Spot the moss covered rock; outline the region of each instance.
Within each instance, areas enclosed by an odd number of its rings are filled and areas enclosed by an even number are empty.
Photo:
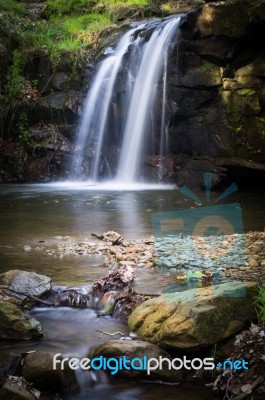
[[[255,292],[256,285],[252,283],[229,282],[219,285],[196,289],[191,289],[184,292],[168,293],[157,298],[146,301],[136,308],[131,315],[128,322],[130,331],[135,331],[139,338],[154,343],[159,343],[162,347],[181,349],[197,349],[210,345],[226,338],[238,332],[244,325],[248,321],[255,318],[255,310],[253,304],[253,299]]]
[[[38,339],[43,336],[43,332],[40,323],[36,320],[24,312],[17,306],[8,302],[0,300],[0,339],[13,340],[23,340]]]

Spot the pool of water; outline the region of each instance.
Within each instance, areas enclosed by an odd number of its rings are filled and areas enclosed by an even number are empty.
[[[118,231],[125,239],[146,238],[153,234],[151,218],[153,213],[177,210],[182,210],[209,205],[203,192],[196,194],[202,200],[198,203],[170,187],[130,187],[125,190],[112,186],[71,185],[0,185],[0,273],[15,268],[46,274],[51,277],[54,283],[67,286],[84,285],[89,284],[106,273],[102,256],[66,256],[62,259],[47,255],[43,249],[56,247],[59,240],[91,240],[91,232],[101,233],[110,230]],[[112,332],[121,331],[126,335],[128,333],[125,325],[109,317],[98,318],[93,310],[77,310],[66,308],[55,309],[37,308],[31,312],[42,324],[46,337],[40,342],[16,343],[2,343],[2,351],[9,349],[19,352],[29,350],[45,350],[81,356],[85,356],[91,347],[112,338],[107,336],[100,338],[100,333],[96,329]],[[88,389],[81,395],[73,398],[77,400],[89,398],[96,399],[106,396],[111,399],[146,400],[160,397],[197,400],[212,399],[212,394],[206,391],[178,386],[162,386],[144,383],[121,383],[105,382]],[[263,192],[238,192],[221,201],[220,204],[233,203],[241,203],[245,231],[264,230],[265,213]],[[136,290],[148,293],[157,293],[174,283],[174,278],[150,269],[141,269],[138,273],[135,283]],[[218,197],[219,193],[212,193],[213,201]],[[23,246],[30,246],[33,250],[25,251]]]

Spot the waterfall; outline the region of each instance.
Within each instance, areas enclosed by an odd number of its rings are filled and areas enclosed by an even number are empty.
[[[168,56],[166,52],[164,59],[163,83],[163,88],[162,109],[161,125],[160,138],[160,156],[162,157],[167,153],[168,149],[168,133],[167,128],[165,122],[166,102],[166,98],[167,78],[167,62]],[[160,159],[159,166],[159,178],[162,179],[163,173],[163,165]]]
[[[167,58],[171,50],[170,46],[176,34],[181,16],[137,25],[130,29],[120,40],[115,50],[109,48],[106,56],[99,66],[87,95],[84,105],[84,109],[78,132],[75,150],[75,156],[71,167],[73,180],[90,180],[95,181],[110,174],[108,171],[112,170],[110,178],[120,182],[131,183],[142,179],[140,168],[145,146],[149,143],[151,147],[151,134],[153,138],[152,118],[156,117],[154,107],[159,92],[158,88],[163,74],[162,94],[159,100],[162,104],[160,128],[160,151],[165,153],[166,110]],[[87,161],[90,165],[85,168]]]
[[[123,57],[130,43],[130,38],[135,29],[133,29],[124,35],[118,45],[114,54],[106,58],[102,63],[94,79],[85,101],[84,112],[79,129],[77,137],[76,148],[79,154],[74,158],[72,168],[74,180],[75,179],[82,177],[82,162],[84,161],[85,147],[91,148],[96,140],[96,148],[93,155],[94,161],[92,165],[90,176],[91,179],[96,181],[98,169],[101,150],[104,134],[106,128],[108,112],[110,105],[112,94],[118,71]]]

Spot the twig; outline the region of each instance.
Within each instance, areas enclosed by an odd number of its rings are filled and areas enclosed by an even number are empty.
[[[27,297],[37,302],[39,302],[45,305],[52,306],[54,306],[54,303],[51,303],[38,298],[38,297],[18,291],[14,289],[9,288],[8,286],[0,285],[0,289],[4,289],[17,294],[20,295]]]
[[[234,400],[243,400],[247,398],[250,394],[252,394],[252,391],[261,385],[262,385],[265,379],[261,376],[259,377],[255,380],[251,386],[252,390],[251,393],[246,393],[242,393],[237,396],[232,399]]]
[[[113,333],[109,333],[98,329],[96,329],[96,331],[101,333],[101,334],[99,338],[100,338],[104,335],[103,334],[110,336],[120,335],[121,336],[125,336],[125,334],[121,333],[123,332],[117,331]]]

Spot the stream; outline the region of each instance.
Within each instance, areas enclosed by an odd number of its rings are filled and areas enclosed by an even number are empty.
[[[91,232],[101,233],[110,230],[118,231],[125,239],[147,238],[152,235],[151,213],[181,209],[188,209],[195,206],[194,201],[187,198],[177,191],[169,187],[140,187],[136,190],[114,190],[106,186],[70,186],[66,184],[56,185],[15,185],[1,185],[0,202],[0,273],[16,268],[31,271],[50,276],[54,284],[62,286],[80,286],[89,284],[106,274],[108,270],[104,264],[104,256],[81,256],[67,255],[62,258],[57,257],[48,250],[58,247],[61,241],[82,240],[92,241]],[[82,357],[87,355],[90,348],[114,337],[104,335],[101,339],[96,329],[111,332],[122,331],[125,336],[129,332],[124,324],[108,316],[98,318],[94,310],[88,309],[52,308],[41,307],[33,309],[31,313],[41,324],[46,335],[41,342],[1,342],[1,352],[9,351],[18,352],[36,350],[43,350]],[[213,395],[204,389],[181,386],[176,386],[142,383],[109,381],[105,378],[93,387],[86,385],[81,394],[66,398],[72,400],[97,399],[105,397],[109,399],[143,400],[163,398],[185,400],[203,400],[212,399]],[[223,202],[240,202],[242,210],[245,231],[264,230],[264,198],[261,192],[236,192]],[[137,272],[137,278],[134,284],[135,290],[147,293],[159,292],[164,288],[174,283],[174,278],[151,269],[142,269]],[[196,193],[200,198],[205,199],[205,193]],[[219,194],[213,192],[213,200]]]

